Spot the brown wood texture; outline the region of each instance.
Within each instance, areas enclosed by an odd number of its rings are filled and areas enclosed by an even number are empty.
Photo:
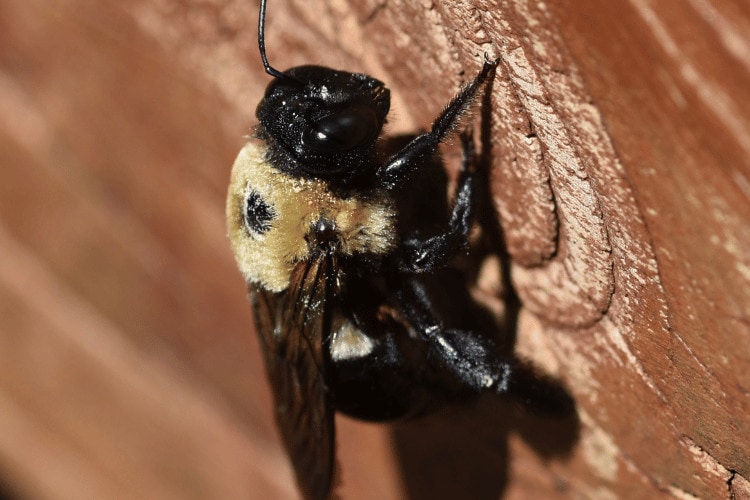
[[[489,103],[487,144],[492,161],[492,194],[513,262],[512,279],[522,304],[516,349],[565,382],[578,402],[579,422],[548,422],[491,399],[393,429],[338,419],[341,498],[750,498],[750,19],[750,7],[742,0],[491,1],[271,0],[267,38],[269,57],[278,68],[313,63],[369,73],[388,83],[394,96],[388,131],[405,132],[427,126],[460,85],[479,68],[484,51],[502,58]],[[161,0],[128,2],[0,0],[0,486],[28,498],[296,498],[289,466],[280,449],[242,280],[234,267],[224,229],[223,200],[230,167],[254,121],[254,110],[267,82],[256,49],[257,2],[247,0]],[[477,293],[499,310],[492,262],[488,261]]]

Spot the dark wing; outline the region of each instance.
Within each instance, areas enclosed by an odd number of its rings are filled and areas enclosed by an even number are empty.
[[[333,401],[326,385],[326,376],[329,359],[328,349],[324,345],[330,334],[332,280],[336,271],[332,254],[321,253],[316,258],[298,264],[293,271],[289,287],[285,292],[273,293],[258,288],[250,287],[257,330],[265,355],[267,372],[275,398],[276,419],[284,444],[293,464],[298,484],[306,499],[327,499],[331,493],[335,464],[335,438]]]

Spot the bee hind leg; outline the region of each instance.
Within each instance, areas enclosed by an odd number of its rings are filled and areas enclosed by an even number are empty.
[[[478,393],[488,392],[511,398],[533,412],[543,416],[563,417],[575,412],[575,402],[563,386],[558,382],[527,363],[511,357],[500,357],[493,340],[477,332],[444,328],[431,306],[431,300],[424,286],[416,279],[406,280],[400,295],[402,309],[420,338],[427,346],[428,355],[431,362],[444,368],[458,381],[465,391]]]

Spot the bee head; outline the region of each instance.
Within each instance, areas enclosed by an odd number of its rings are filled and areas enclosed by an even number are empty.
[[[275,166],[291,174],[319,178],[356,175],[356,171],[366,166],[386,118],[390,104],[389,92],[382,82],[366,75],[340,71],[318,66],[298,66],[280,74],[269,85],[256,113],[260,123],[260,136],[268,141],[274,153],[280,157]]]

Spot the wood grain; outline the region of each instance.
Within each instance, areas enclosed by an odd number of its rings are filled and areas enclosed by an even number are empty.
[[[741,0],[489,1],[278,0],[269,4],[268,56],[278,68],[310,63],[366,72],[386,81],[394,96],[388,131],[394,133],[424,128],[489,53],[502,58],[489,103],[492,197],[513,263],[512,280],[522,304],[516,348],[567,384],[579,404],[579,422],[545,422],[491,400],[392,429],[339,419],[341,498],[750,498],[750,8]],[[243,0],[129,2],[0,0],[0,451],[0,485],[23,498],[296,498],[292,477],[272,423],[269,397],[241,277],[235,270],[224,229],[223,202],[230,167],[254,121],[254,108],[267,83],[256,50],[257,3]],[[484,294],[498,301],[488,264]]]

